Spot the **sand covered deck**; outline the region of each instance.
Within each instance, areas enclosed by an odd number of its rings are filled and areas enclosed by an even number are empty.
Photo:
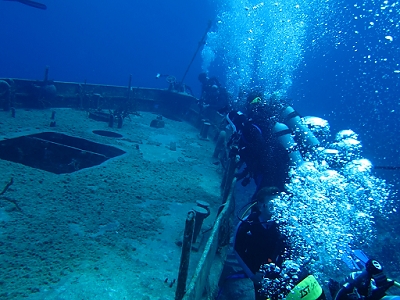
[[[1,112],[0,127],[0,140],[44,132],[57,132],[116,147],[126,152],[95,167],[80,169],[80,165],[70,160],[77,172],[62,174],[57,174],[5,160],[0,160],[0,191],[13,177],[13,184],[0,198],[0,299],[173,299],[181,250],[175,243],[182,234],[187,213],[195,204],[196,200],[207,201],[211,206],[211,215],[205,220],[204,229],[212,225],[221,200],[219,188],[221,175],[220,166],[214,164],[211,158],[214,147],[213,142],[198,139],[198,130],[185,123],[164,118],[165,127],[158,129],[148,126],[157,115],[150,113],[142,113],[125,120],[122,129],[110,129],[123,135],[122,139],[95,135],[92,130],[110,130],[107,123],[95,121],[88,118],[86,112],[70,109],[56,109],[56,127],[49,127],[52,110],[21,110],[16,110],[16,119],[6,112]],[[191,270],[195,265],[200,253],[193,252],[191,259]],[[17,149],[17,156],[23,157],[26,153],[21,149]],[[176,151],[170,148],[172,142],[176,142]]]

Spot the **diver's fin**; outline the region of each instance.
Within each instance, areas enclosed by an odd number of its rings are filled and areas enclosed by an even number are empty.
[[[369,258],[363,251],[358,249],[359,250],[353,250],[353,253],[357,259],[358,258],[365,266],[367,262],[368,262]]]
[[[347,251],[344,252],[341,257],[342,261],[347,265],[350,270],[360,270],[365,267],[366,264],[369,260],[368,256],[361,250],[359,249],[354,250],[350,250],[348,247]]]
[[[29,0],[3,0],[6,1],[12,1],[19,2],[26,5],[40,9],[46,10],[47,8],[48,7],[44,4],[37,2]]]

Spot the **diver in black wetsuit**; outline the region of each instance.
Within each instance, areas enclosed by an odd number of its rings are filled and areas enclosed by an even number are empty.
[[[245,167],[240,173],[236,174],[237,179],[242,181],[244,187],[252,178],[257,186],[253,199],[259,190],[266,186],[275,186],[284,192],[285,188],[285,183],[287,182],[290,165],[300,165],[303,161],[300,154],[294,146],[295,144],[291,136],[291,134],[283,124],[278,123],[270,111],[264,109],[264,107],[259,107],[257,103],[252,103],[252,110],[249,110],[250,116],[246,116],[237,112],[231,112],[227,117],[228,122],[235,127],[236,134],[232,137],[238,136],[236,142],[240,158],[239,169],[244,162]]]
[[[44,4],[37,2],[29,0],[2,0],[5,1],[10,1],[19,2],[26,5],[40,9],[46,10],[47,8],[48,7]]]
[[[239,224],[235,235],[234,250],[239,263],[242,267],[248,277],[252,280],[254,284],[256,300],[265,299],[259,291],[261,287],[263,273],[259,271],[260,267],[265,264],[274,263],[278,266],[281,266],[284,258],[284,255],[288,248],[285,236],[281,234],[277,223],[271,220],[273,212],[273,200],[279,196],[279,190],[275,187],[266,187],[259,191],[256,198],[256,207],[251,214],[245,217]]]
[[[247,116],[234,110],[227,115],[227,120],[236,133],[232,137],[235,141],[240,159],[238,166],[239,169],[244,162],[246,166],[243,171],[236,175],[238,180],[244,179],[241,184],[245,186],[252,177],[257,187],[253,198],[259,190],[266,186],[277,186],[281,191],[285,191],[285,185],[289,178],[288,174],[290,167],[298,167],[302,165],[304,161],[300,152],[300,146],[305,149],[311,149],[320,143],[306,127],[302,125],[301,120],[292,107],[283,103],[275,103],[272,101],[265,100],[262,93],[249,94],[247,102]],[[296,143],[293,137],[294,134],[299,136],[299,143]]]
[[[199,103],[201,110],[208,109],[212,109],[223,115],[229,111],[229,95],[225,88],[222,86],[216,77],[210,77],[212,78],[207,77],[206,73],[200,73],[198,78],[202,85],[202,90]]]
[[[280,190],[284,190],[286,181],[287,181],[290,161],[285,149],[279,142],[272,132],[273,124],[265,124],[261,125],[253,122],[251,120],[244,126],[242,136],[239,145],[239,154],[241,159],[246,165],[245,174],[247,171],[249,176],[254,180],[257,187],[255,193],[256,193],[265,186],[277,186]]]

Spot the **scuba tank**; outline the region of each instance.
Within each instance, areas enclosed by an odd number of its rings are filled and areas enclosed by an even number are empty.
[[[303,124],[299,115],[291,106],[288,106],[282,111],[281,116],[283,119],[285,124],[291,129],[294,134],[298,135],[304,145],[311,148],[320,145],[318,140],[308,127]]]
[[[276,122],[273,128],[273,133],[274,135],[282,146],[284,147],[287,152],[291,162],[293,165],[298,166],[303,165],[304,161],[298,149],[298,147],[293,138],[290,129],[286,125],[282,123]]]

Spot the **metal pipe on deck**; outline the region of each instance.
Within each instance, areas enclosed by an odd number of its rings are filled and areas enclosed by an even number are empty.
[[[130,99],[131,86],[132,78],[132,74],[130,74],[129,78],[128,89],[128,93],[127,98],[128,104]]]
[[[175,295],[175,300],[180,300],[184,297],[186,290],[186,286],[190,256],[194,230],[195,217],[196,213],[193,211],[189,211],[186,220],[183,240],[179,271],[177,283],[177,287]]]
[[[114,123],[114,116],[111,114],[110,114],[108,123],[108,127],[112,128]]]
[[[204,221],[210,214],[210,207],[209,209],[210,204],[204,201],[198,200],[196,202],[197,206],[193,207],[193,209],[196,213],[195,218],[195,223],[193,237],[192,243],[195,244],[197,240],[197,238],[200,233]]]
[[[46,66],[45,69],[44,79],[43,82],[46,83],[47,83],[48,80],[49,66]]]
[[[117,128],[122,128],[123,119],[122,115],[118,115],[117,118]]]
[[[208,138],[208,131],[211,126],[211,123],[207,121],[204,121],[202,125],[199,137],[200,139],[207,140]]]

